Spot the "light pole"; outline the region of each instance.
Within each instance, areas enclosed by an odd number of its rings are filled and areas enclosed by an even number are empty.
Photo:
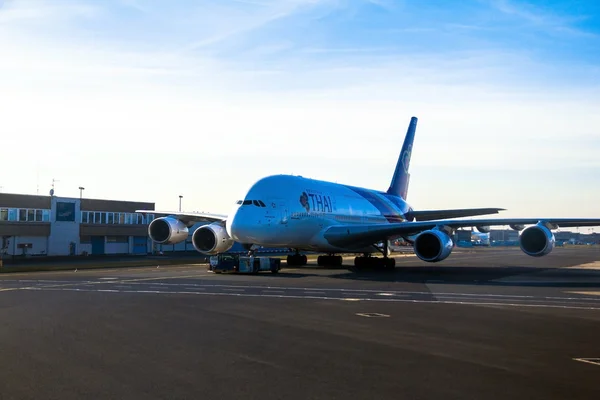
[[[181,208],[182,198],[184,196],[180,195],[179,196],[179,212],[181,212]]]
[[[82,193],[84,189],[85,191],[85,188],[81,186],[79,187],[80,193],[80,201],[82,198]]]

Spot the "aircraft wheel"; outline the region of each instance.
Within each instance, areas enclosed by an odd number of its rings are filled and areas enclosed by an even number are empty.
[[[306,255],[302,255],[301,257],[300,255],[301,263],[298,265],[307,265],[307,257]]]
[[[322,266],[325,265],[325,261],[323,256],[318,256],[317,260],[317,264],[318,266]]]
[[[296,266],[298,260],[296,259],[295,255],[288,255],[287,258],[287,267]]]
[[[336,259],[336,263],[334,263],[338,266],[342,266],[343,264],[343,257],[338,255],[337,257],[336,255],[335,261]]]
[[[385,266],[389,269],[394,269],[395,267],[395,259],[393,258],[386,258],[385,261]]]

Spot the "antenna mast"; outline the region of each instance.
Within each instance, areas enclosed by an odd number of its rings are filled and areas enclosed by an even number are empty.
[[[57,181],[54,177],[52,180],[52,186],[50,192],[50,196],[53,196],[55,192],[55,183],[60,181],[58,179]]]

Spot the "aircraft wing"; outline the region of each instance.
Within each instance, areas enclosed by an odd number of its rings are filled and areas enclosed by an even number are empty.
[[[516,218],[512,219],[479,219],[445,220],[414,222],[405,222],[385,224],[335,225],[325,230],[324,237],[331,245],[343,247],[352,246],[369,245],[393,237],[414,235],[426,230],[444,226],[455,229],[465,227],[488,226],[525,225],[534,225],[541,221],[553,230],[562,227],[600,226],[600,219],[546,218]]]
[[[171,216],[175,217],[183,222],[192,224],[198,222],[205,222],[209,223],[216,222],[223,222],[227,219],[226,215],[206,213],[190,212],[165,211],[145,210],[136,210],[137,213],[152,214],[160,216]]]
[[[496,214],[506,209],[501,208],[475,208],[473,209],[464,209],[442,210],[436,210],[410,211],[407,215],[407,217],[410,221],[412,216],[417,221],[428,221],[442,219],[476,216],[494,214]]]

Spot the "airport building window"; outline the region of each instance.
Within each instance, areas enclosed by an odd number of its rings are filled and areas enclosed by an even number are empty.
[[[104,212],[82,211],[81,214],[81,223],[86,224],[144,224],[148,223],[154,219],[154,214],[149,214],[146,216],[135,213],[122,213]]]
[[[6,208],[2,208],[0,211],[0,221],[25,222],[50,222],[50,210],[32,209]]]
[[[8,210],[9,221],[18,221],[18,209],[13,208]]]

